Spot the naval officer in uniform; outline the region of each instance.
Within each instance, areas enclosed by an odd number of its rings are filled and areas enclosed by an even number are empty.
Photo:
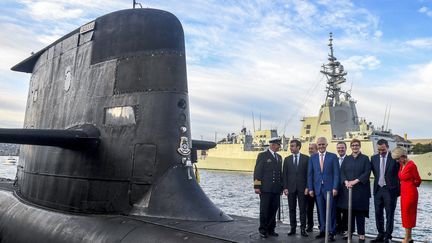
[[[259,153],[256,162],[254,173],[254,189],[256,194],[259,194],[260,198],[260,221],[259,232],[261,237],[266,238],[269,236],[277,237],[279,235],[275,232],[276,222],[276,213],[279,207],[280,197],[282,190],[282,175],[281,171],[282,163],[282,159],[281,155],[277,154],[281,145],[281,138],[274,138],[269,140],[270,145],[266,151]]]

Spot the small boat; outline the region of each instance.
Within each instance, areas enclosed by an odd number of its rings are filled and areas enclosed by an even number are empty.
[[[2,163],[8,165],[12,165],[16,164],[17,160],[17,159],[13,157],[9,157]]]

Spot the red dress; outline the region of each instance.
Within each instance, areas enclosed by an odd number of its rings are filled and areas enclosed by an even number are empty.
[[[421,183],[421,179],[418,172],[417,168],[413,161],[409,160],[403,168],[402,164],[401,164],[398,175],[400,180],[401,194],[401,204],[402,226],[405,228],[412,228],[416,226],[416,219],[418,199],[418,194],[417,187],[419,187]]]

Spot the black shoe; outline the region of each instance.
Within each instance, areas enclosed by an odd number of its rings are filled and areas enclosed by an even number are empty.
[[[259,232],[260,237],[263,238],[267,238],[268,237],[267,233]]]
[[[308,234],[307,234],[305,229],[302,229],[301,232],[301,236],[306,237],[308,237]]]
[[[278,237],[279,235],[279,234],[273,231],[274,232],[271,232],[267,235],[274,237]]]
[[[325,237],[325,232],[321,232],[316,236],[315,237],[316,239],[320,239]]]
[[[306,230],[306,232],[313,232],[313,227],[308,227]]]
[[[294,235],[296,234],[296,229],[294,228],[293,227],[287,235],[289,236]]]
[[[375,243],[373,242],[384,242],[384,238],[379,236],[374,239],[369,242]]]
[[[334,234],[329,234],[329,241],[331,242],[335,242],[335,238]]]

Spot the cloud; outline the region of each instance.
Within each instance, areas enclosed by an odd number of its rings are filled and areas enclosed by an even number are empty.
[[[343,0],[328,0],[306,1],[302,0],[272,1],[253,0],[249,1],[208,1],[190,0],[183,2],[172,0],[164,1],[147,1],[144,7],[160,8],[174,13],[182,22],[185,34],[192,128],[192,132],[195,137],[214,138],[214,131],[224,134],[238,131],[244,122],[248,129],[252,129],[252,111],[255,115],[255,124],[257,128],[259,114],[261,113],[263,128],[277,128],[281,132],[285,131],[287,135],[298,135],[300,128],[300,118],[305,115],[316,115],[325,97],[325,81],[319,72],[321,64],[325,62],[328,53],[327,38],[330,31],[334,33],[335,52],[349,74],[348,80],[360,80],[352,96],[359,97],[359,106],[367,111],[374,111],[377,106],[368,95],[367,90],[376,83],[382,84],[384,90],[390,85],[394,86],[409,79],[392,76],[392,81],[385,75],[376,80],[368,76],[370,72],[380,70],[386,63],[385,55],[391,55],[400,57],[411,56],[414,45],[421,46],[416,40],[404,42],[395,39],[382,41],[384,30],[380,29],[380,18],[369,10],[356,6],[353,1]],[[0,52],[7,56],[0,62],[0,71],[5,71],[13,65],[27,57],[31,51],[36,51],[49,44],[54,40],[96,17],[123,8],[130,8],[132,3],[112,0],[74,0],[52,0],[38,1],[21,0],[20,8],[15,11],[19,17],[13,16],[1,16],[0,33]],[[65,11],[64,16],[60,16],[39,6]],[[420,79],[419,69],[412,67],[413,78]],[[382,116],[383,111],[379,110],[377,115],[372,112],[372,119]],[[4,113],[0,110],[0,117],[14,117],[9,113]],[[23,98],[26,92],[20,91]],[[5,87],[1,79],[0,86]],[[427,85],[422,88],[427,91]],[[395,70],[401,66],[394,66]],[[8,99],[1,102],[8,103]]]
[[[418,12],[423,13],[430,17],[432,17],[432,10],[431,10],[428,8],[424,6],[422,7],[418,10]]]
[[[3,128],[21,128],[24,120],[24,114],[26,103],[27,98],[25,94],[20,92],[16,90],[10,90],[2,89],[0,92],[0,127]]]
[[[377,81],[373,87],[360,86],[355,89],[355,98],[359,101],[357,105],[360,116],[367,116],[369,121],[373,121],[377,125],[382,125],[386,105],[391,105],[391,110],[389,126],[395,133],[400,134],[408,133],[408,136],[417,138],[430,137],[430,131],[423,130],[432,124],[432,119],[430,115],[430,107],[432,107],[432,102],[430,98],[429,99],[432,85],[432,62],[409,66],[402,76],[392,77],[391,81],[381,83]]]
[[[78,18],[83,16],[83,10],[78,8],[71,8],[64,5],[60,3],[45,1],[39,1],[34,2],[30,2],[26,4],[31,15],[34,19],[45,20],[56,20],[65,19]]]
[[[377,57],[369,55],[365,56],[354,56],[350,57],[342,62],[348,70],[353,71],[370,70],[374,70],[380,67],[381,62]]]
[[[432,38],[420,38],[418,39],[417,39],[406,41],[406,43],[409,47],[410,46],[417,48],[432,48]]]

